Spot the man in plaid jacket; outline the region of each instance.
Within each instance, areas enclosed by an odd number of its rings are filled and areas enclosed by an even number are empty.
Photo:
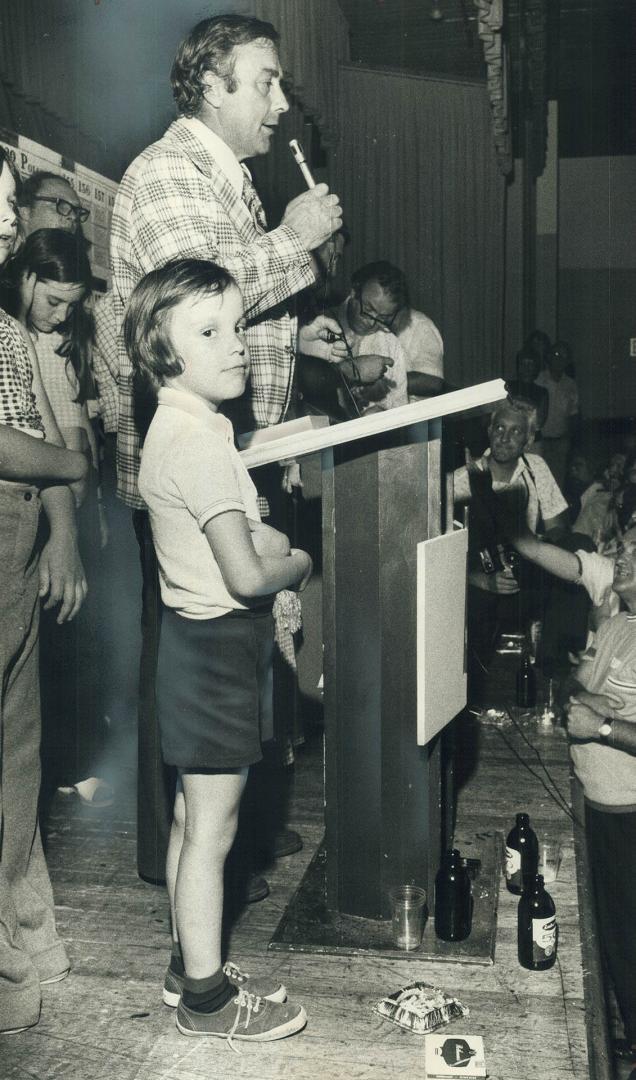
[[[267,152],[281,114],[289,109],[280,84],[282,75],[277,50],[278,34],[269,23],[238,15],[223,15],[200,22],[180,45],[172,70],[172,88],[180,115],[160,140],[143,151],[126,170],[116,199],[111,228],[111,254],[114,308],[120,328],[127,303],[136,284],[147,272],[174,259],[190,256],[216,261],[233,273],[243,294],[248,323],[247,340],[251,362],[250,387],[241,404],[243,416],[233,418],[243,431],[283,421],[290,399],[296,347],[297,322],[286,307],[290,297],[315,281],[312,253],[342,225],[338,199],[322,183],[289,202],[279,227],[268,233],[263,209],[243,160]],[[161,879],[170,818],[169,799],[164,800],[160,778],[161,763],[154,713],[154,680],[159,612],[154,555],[147,515],[137,487],[140,439],[135,421],[130,362],[119,338],[119,407],[117,449],[118,494],[133,509],[144,574],[144,600],[139,729],[140,775],[138,829],[138,869],[143,878]]]

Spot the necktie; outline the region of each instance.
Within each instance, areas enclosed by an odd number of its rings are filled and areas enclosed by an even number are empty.
[[[267,224],[265,212],[259,197],[251,180],[246,171],[244,170],[243,188],[242,197],[250,213],[256,228],[261,233],[267,231]]]

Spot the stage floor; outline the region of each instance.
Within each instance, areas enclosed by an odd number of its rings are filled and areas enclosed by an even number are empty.
[[[454,963],[380,955],[338,955],[267,951],[269,943],[322,838],[322,745],[319,731],[298,755],[290,824],[304,835],[304,850],[269,869],[270,898],[245,910],[233,929],[230,955],[250,973],[274,972],[287,985],[291,998],[304,1004],[310,1021],[301,1035],[277,1043],[242,1045],[240,1058],[221,1041],[203,1042],[185,1039],[176,1031],[173,1012],[161,1004],[162,981],[169,954],[168,909],[165,890],[139,881],[135,868],[134,777],[127,773],[114,806],[97,812],[56,798],[49,823],[48,850],[60,932],[68,944],[74,970],[65,982],[44,988],[40,1026],[22,1034],[0,1039],[1,1080],[49,1080],[224,1080],[231,1076],[262,1080],[420,1080],[424,1075],[422,1039],[376,1016],[372,1007],[384,996],[418,978],[437,985],[467,1005],[471,1015],[446,1027],[449,1033],[483,1035],[490,1080],[587,1080],[589,1075],[572,824],[546,792],[547,779],[535,753],[517,730],[483,727],[469,718],[464,726],[461,748],[457,838],[492,843],[513,824],[515,811],[528,810],[536,829],[547,829],[563,841],[564,853],[559,879],[550,889],[556,904],[560,928],[558,965],[546,973],[529,973],[518,965],[516,948],[516,900],[501,883],[494,964]],[[570,797],[566,742],[562,730],[546,736],[527,723],[523,735],[537,748],[559,790]]]

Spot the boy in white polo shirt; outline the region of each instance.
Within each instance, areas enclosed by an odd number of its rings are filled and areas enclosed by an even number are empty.
[[[135,288],[125,320],[124,335],[138,393],[155,394],[158,405],[144,444],[138,487],[148,506],[159,566],[164,611],[158,659],[157,704],[164,761],[177,767],[179,776],[166,873],[173,919],[173,951],[164,987],[164,1002],[177,1006],[177,1027],[183,1034],[267,1041],[294,1033],[307,1023],[303,1008],[286,1003],[286,989],[274,980],[249,978],[234,965],[221,963],[221,925],[223,906],[223,867],[236,833],[239,806],[249,767],[261,758],[261,739],[272,733],[267,731],[273,640],[271,610],[273,595],[284,588],[304,588],[312,569],[308,554],[291,548],[285,536],[260,523],[256,490],[235,449],[231,423],[217,411],[220,405],[243,394],[249,371],[242,298],[233,278],[217,264],[186,258],[149,273]]]

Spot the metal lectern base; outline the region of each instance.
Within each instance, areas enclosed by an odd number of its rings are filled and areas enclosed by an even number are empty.
[[[472,932],[466,941],[455,943],[439,942],[434,933],[431,895],[429,913],[420,947],[410,951],[397,950],[392,942],[390,921],[345,915],[327,910],[325,880],[326,854],[324,846],[320,846],[308,868],[298,889],[290,901],[269,945],[269,950],[348,955],[366,954],[398,959],[430,960],[489,965],[494,961],[497,903],[501,872],[502,836],[484,837],[456,841],[464,856],[481,859],[481,867],[473,885],[474,907]]]

